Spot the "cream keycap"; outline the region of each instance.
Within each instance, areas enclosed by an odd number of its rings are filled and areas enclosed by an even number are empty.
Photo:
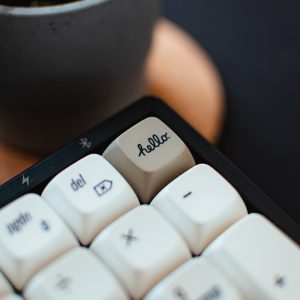
[[[157,212],[152,208],[148,206],[141,206],[131,211],[109,226],[97,237],[91,246],[91,248],[109,267],[116,275],[127,289],[134,299],[138,299],[142,298],[144,294],[166,275],[171,272],[191,257],[187,247],[182,239],[166,220]]]
[[[20,296],[16,294],[9,294],[2,297],[0,297],[0,300],[22,300],[24,299]]]
[[[204,300],[242,300],[240,293],[231,283],[203,258],[194,258],[186,263],[163,280],[147,294],[144,300],[187,300],[191,299]]]
[[[12,288],[6,279],[0,271],[0,300],[1,300],[1,296],[3,296],[7,294],[12,292]]]
[[[85,248],[78,248],[66,254],[58,259],[45,269],[36,275],[30,282],[26,288],[24,293],[27,300],[81,300],[85,299],[94,300],[130,300],[123,288],[111,272],[95,255]]]
[[[158,119],[154,117],[149,117],[134,126],[118,137],[104,152],[103,156],[115,166],[128,181],[137,193],[140,199],[143,203],[147,203],[166,185],[172,180],[195,164],[194,160],[189,150],[183,142],[171,129]]]
[[[38,271],[57,257],[78,245],[77,241],[71,232],[51,208],[47,205],[41,197],[35,194],[27,194],[3,208],[0,212],[0,268],[18,290],[22,289],[29,279]]]
[[[105,227],[120,216],[139,204],[136,194],[125,180],[115,168],[101,156],[96,154],[92,154],[78,161],[60,173],[50,182],[42,193],[42,197],[51,205],[70,227],[83,245],[89,244],[98,233]]]
[[[159,193],[152,202],[151,205],[162,213],[174,226],[181,234],[195,255],[199,255],[208,244],[227,228],[235,222],[247,214],[247,210],[243,201],[238,193],[221,175],[208,165],[204,164],[200,164],[187,171],[172,182]]]
[[[246,299],[251,300],[300,300],[300,248],[282,232],[263,216],[256,214],[250,214],[232,226],[219,237],[205,250],[203,255],[225,275],[233,281],[240,289]]]

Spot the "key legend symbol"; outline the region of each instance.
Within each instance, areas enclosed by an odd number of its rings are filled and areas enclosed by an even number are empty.
[[[192,195],[192,192],[191,191],[187,193],[188,194],[183,195],[184,200],[185,199]]]
[[[129,229],[127,234],[122,234],[121,237],[126,240],[126,246],[131,246],[132,242],[137,241],[138,239],[138,237],[134,236],[133,231],[133,229]]]
[[[88,138],[81,138],[80,140],[80,144],[84,150],[85,148],[90,149],[92,145],[92,141],[91,143]]]
[[[58,280],[55,285],[56,289],[62,292],[69,292],[71,285],[72,281],[71,278],[62,276],[60,276],[62,275],[58,276]]]
[[[48,232],[51,228],[51,227],[48,221],[44,220],[41,220],[41,221],[40,225],[43,231]]]
[[[29,187],[30,183],[30,177],[28,176],[24,177],[26,176],[23,174],[22,179],[22,185],[25,185],[26,183],[27,187]]]
[[[285,278],[282,276],[276,276],[275,279],[275,286],[280,287],[278,288],[283,288],[286,284]]]
[[[113,183],[111,180],[104,180],[98,184],[95,187],[94,185],[94,189],[96,193],[99,197],[101,197],[112,189]]]
[[[187,300],[189,299],[186,293],[182,288],[178,287],[176,287],[173,292],[174,292],[174,296],[176,297],[176,300]]]

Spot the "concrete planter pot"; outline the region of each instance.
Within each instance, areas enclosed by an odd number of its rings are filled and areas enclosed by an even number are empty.
[[[0,137],[16,145],[37,151],[49,151],[97,123],[125,105],[131,100],[140,95],[143,87],[143,65],[150,45],[152,29],[159,12],[159,0],[84,0],[67,4],[42,7],[16,7],[0,6]]]

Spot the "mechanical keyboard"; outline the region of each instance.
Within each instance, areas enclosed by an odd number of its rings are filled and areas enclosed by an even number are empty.
[[[300,226],[269,198],[214,147],[203,138],[163,102],[150,96],[140,100],[63,147],[56,152],[0,187],[0,300],[15,300],[19,299],[36,300],[125,300],[134,299],[157,300],[270,300],[300,300]]]

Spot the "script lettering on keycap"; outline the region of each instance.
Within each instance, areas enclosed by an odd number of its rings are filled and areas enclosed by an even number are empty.
[[[79,174],[78,177],[79,178],[71,179],[71,185],[70,183],[71,188],[75,191],[77,191],[82,188],[86,185],[86,181],[85,180],[81,174]]]
[[[203,295],[198,299],[196,300],[213,300],[220,299],[222,296],[222,294],[219,288],[220,287],[214,286],[208,291],[208,292]]]
[[[9,233],[9,234],[13,235],[16,233],[20,232],[32,219],[32,217],[30,213],[28,212],[22,212],[24,213],[20,213],[18,217],[13,220],[7,225],[7,229]]]
[[[169,140],[170,138],[167,132],[159,137],[157,134],[153,134],[151,138],[150,136],[148,139],[149,144],[145,146],[141,145],[143,144],[138,144],[137,146],[139,150],[139,157],[141,156],[145,156],[148,154],[149,154]]]

